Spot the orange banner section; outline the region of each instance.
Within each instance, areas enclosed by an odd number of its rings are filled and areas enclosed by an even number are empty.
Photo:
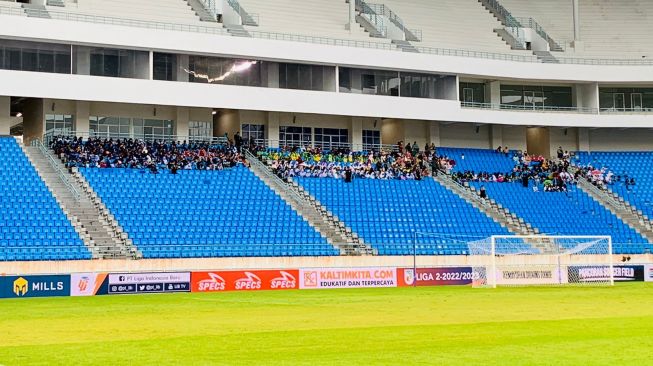
[[[259,270],[223,271],[193,272],[191,276],[191,292],[197,292],[244,291],[298,289],[299,285],[297,279],[299,276],[299,271],[294,269],[292,270]]]

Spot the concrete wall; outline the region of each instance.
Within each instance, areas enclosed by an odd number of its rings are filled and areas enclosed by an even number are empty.
[[[526,142],[526,127],[522,126],[502,126],[502,134],[503,140],[501,146],[507,147],[512,150],[526,150],[527,145]],[[496,146],[492,145],[492,149],[498,147],[499,145]]]
[[[490,125],[480,125],[476,126],[472,124],[448,124],[440,123],[440,146],[449,147],[487,148],[493,148],[490,145]]]
[[[551,156],[557,155],[556,154],[559,146],[565,151],[579,151],[578,128],[563,128],[551,127],[549,129],[549,134],[550,152]]]
[[[400,119],[383,119],[381,123],[381,140],[382,144],[395,144],[399,141],[404,141],[405,137],[404,121]]]
[[[405,143],[411,143],[411,145],[416,141],[421,150],[427,142],[427,140],[430,144],[429,132],[430,134],[430,121],[414,120],[406,120],[404,123],[404,127],[405,131],[404,135]]]
[[[217,110],[214,120],[214,136],[222,136],[226,133],[230,139],[233,139],[234,134],[240,131],[241,127],[240,123],[240,115],[239,111],[235,110],[227,109]]]
[[[25,144],[29,145],[33,139],[41,139],[44,131],[44,103],[43,99],[30,99],[24,103],[23,122],[23,135]]]
[[[209,270],[252,269],[317,268],[333,267],[344,268],[367,267],[401,267],[412,268],[414,264],[420,267],[437,267],[482,265],[487,263],[483,256],[419,256],[414,263],[412,256],[335,256],[331,257],[271,257],[164,259],[132,260],[54,261],[13,262],[3,262],[2,274],[7,275],[18,274],[22,275],[33,274],[71,273],[86,272],[133,272]],[[630,255],[632,264],[644,264],[653,263],[653,255]],[[590,256],[572,256],[569,263],[595,263],[595,259]],[[505,257],[497,261],[511,262],[527,260],[527,258]],[[558,257],[551,256],[547,261],[553,265],[557,264]],[[539,264],[543,263],[541,257],[531,258]],[[620,255],[614,258],[615,263],[621,259]]]
[[[621,150],[630,151],[641,151],[639,150],[649,151],[653,151],[653,129],[617,129],[599,128],[597,129],[589,129],[589,149],[592,151],[617,151]]]

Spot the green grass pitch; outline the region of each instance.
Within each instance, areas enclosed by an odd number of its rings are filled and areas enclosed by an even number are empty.
[[[451,287],[254,292],[242,293],[184,294],[5,300],[0,300],[0,365],[23,365],[367,365],[653,365],[653,283],[630,283],[608,288],[528,288],[473,289],[468,287]]]

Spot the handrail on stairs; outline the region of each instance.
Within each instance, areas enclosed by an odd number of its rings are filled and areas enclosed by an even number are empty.
[[[578,185],[582,184],[583,187],[602,197],[612,206],[621,210],[629,210],[626,204],[617,200],[610,194],[609,195],[609,190],[603,190],[599,188],[590,182],[585,176],[581,176]],[[570,173],[574,174],[580,169],[575,166],[570,166]]]
[[[443,170],[439,170],[439,172],[438,176],[444,176],[446,180],[450,181],[462,190],[468,195],[472,197],[472,199],[485,206],[488,202],[482,198],[478,195],[473,193],[469,188],[453,178]]]
[[[268,177],[277,183],[286,194],[294,201],[301,206],[304,206],[307,202],[295,190],[290,188],[289,185],[276,175],[263,163],[251,152],[247,149],[243,149],[245,155],[250,163],[250,164],[255,165]]]
[[[32,142],[32,146],[38,147],[43,156],[45,156],[50,164],[55,170],[57,174],[66,187],[70,190],[75,200],[79,201],[80,197],[80,193],[68,180],[66,175],[56,162],[49,152],[47,148],[43,145],[39,139],[33,139]]]

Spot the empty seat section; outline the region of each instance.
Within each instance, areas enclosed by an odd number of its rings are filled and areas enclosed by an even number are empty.
[[[124,0],[76,0],[74,3],[68,0],[65,7],[48,7],[48,11],[82,13],[97,16],[104,16],[120,18],[140,19],[145,20],[172,23],[193,24],[200,25],[200,18],[198,17],[185,0],[140,0],[136,1]],[[211,22],[203,22],[201,25],[211,25]]]
[[[380,255],[412,255],[415,244],[418,255],[464,255],[468,253],[467,242],[486,238],[493,235],[509,235],[508,230],[496,223],[480,211],[430,178],[419,181],[356,179],[351,183],[345,183],[342,179],[322,178],[297,178],[299,183],[349,227],[360,235],[364,241],[377,249]]]
[[[0,261],[90,259],[91,255],[81,239],[32,165],[14,138],[2,137],[0,141],[0,154],[2,158],[0,162],[0,209],[3,213],[0,217]]]
[[[568,192],[545,192],[541,190],[535,191],[531,187],[525,188],[519,183],[489,183],[471,182],[477,189],[484,184],[489,198],[494,200],[539,230],[540,234],[557,235],[611,235],[615,253],[633,254],[647,252],[653,248],[647,240],[627,225],[617,217],[581,190],[572,185],[568,186]]]
[[[142,253],[147,258],[271,256],[312,256],[339,255],[338,251],[331,245],[284,201],[248,169],[243,166],[219,171],[184,170],[172,175],[167,169],[159,174],[151,174],[149,170],[129,169],[103,169],[81,168],[82,173]]]
[[[380,38],[372,38],[358,24],[350,31],[344,27],[349,18],[349,6],[345,1],[333,0],[305,0],[301,1],[287,0],[277,0],[273,1],[263,0],[239,0],[239,2],[248,13],[258,15],[260,18],[259,27],[245,26],[248,31],[257,31],[276,32],[307,35],[340,39],[357,40],[361,41],[389,43],[389,40]]]
[[[456,163],[452,168],[453,171],[458,172],[472,171],[477,173],[481,172],[496,173],[506,173],[512,171],[515,165],[515,161],[512,158],[513,155],[511,151],[508,155],[488,149],[460,148],[441,147],[437,149],[439,155],[446,156],[450,159],[454,160]]]

